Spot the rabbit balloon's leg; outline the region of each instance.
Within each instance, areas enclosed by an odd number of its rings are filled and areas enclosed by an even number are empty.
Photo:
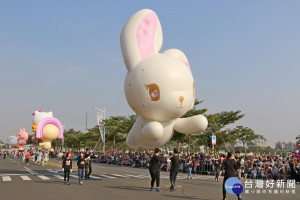
[[[141,142],[142,134],[142,129],[144,122],[143,118],[139,116],[137,116],[137,118],[133,126],[129,132],[128,136],[126,140],[127,145],[131,148],[137,148],[141,146]]]
[[[162,138],[164,131],[164,129],[161,123],[159,122],[154,121],[144,124],[144,125],[142,129],[142,134],[145,138],[146,139],[150,141],[158,140],[158,139]]]
[[[180,118],[176,119],[174,126],[174,129],[179,132],[181,133],[188,134],[194,134],[199,133],[203,131],[207,128],[208,122],[206,117],[202,115],[197,115],[195,116],[194,116],[186,118]]]

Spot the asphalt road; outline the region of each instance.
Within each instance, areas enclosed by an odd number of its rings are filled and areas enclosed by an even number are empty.
[[[169,181],[169,173],[165,172],[161,172],[161,192],[150,192],[150,177],[147,169],[143,169],[130,167],[123,167],[93,163],[93,170],[92,179],[84,181],[83,185],[78,185],[76,162],[73,163],[73,173],[71,173],[70,181],[71,185],[63,185],[63,174],[61,167],[57,160],[51,160],[47,166],[43,166],[30,161],[30,164],[26,165],[19,159],[9,158],[4,160],[1,156],[0,161],[0,200],[58,200],[62,199],[67,200],[92,200],[96,199],[115,200],[139,200],[156,199],[154,200],[177,199],[222,200],[222,182],[215,182],[213,176],[205,175],[194,175],[192,180],[186,178],[186,174],[179,174],[177,182],[177,190],[173,192],[169,191],[170,182]],[[266,200],[293,200],[300,199],[300,184],[295,184],[296,189],[290,188],[280,189],[276,195],[273,189],[272,194],[268,193],[270,189],[267,190],[265,195],[262,188],[258,194],[259,188],[254,188],[250,190],[249,194],[245,194],[245,189],[242,194],[243,200]],[[227,194],[227,200],[233,200],[237,199],[235,195]]]

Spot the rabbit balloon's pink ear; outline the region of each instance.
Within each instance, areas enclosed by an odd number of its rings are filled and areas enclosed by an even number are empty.
[[[161,48],[163,39],[162,38],[162,31],[160,23],[158,18],[154,11],[147,9],[143,9],[134,14],[126,23],[123,28],[121,34],[120,40],[122,52],[124,60],[126,66],[128,71],[135,67],[140,61],[148,56],[153,54],[158,53]]]

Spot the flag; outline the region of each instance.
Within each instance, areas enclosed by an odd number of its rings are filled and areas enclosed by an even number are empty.
[[[105,143],[104,129],[103,114],[99,113],[97,114],[97,118],[100,134],[101,138],[103,143]]]

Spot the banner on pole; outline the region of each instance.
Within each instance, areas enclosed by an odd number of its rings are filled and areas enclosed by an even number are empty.
[[[105,142],[104,129],[103,114],[99,113],[97,115],[97,119],[100,132],[100,134],[103,144]]]

